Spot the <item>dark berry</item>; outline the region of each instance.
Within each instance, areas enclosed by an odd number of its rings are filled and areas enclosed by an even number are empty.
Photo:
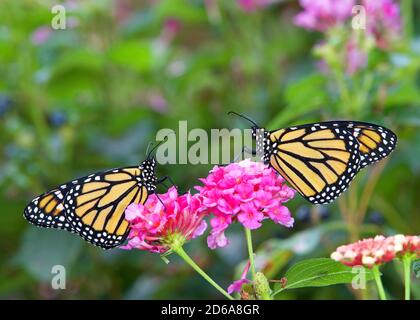
[[[67,123],[67,118],[66,114],[61,111],[52,111],[48,116],[48,122],[52,127],[57,128],[61,127],[62,126]]]
[[[12,106],[12,100],[9,96],[2,94],[0,94],[0,117],[4,116],[11,108]]]
[[[321,220],[325,220],[329,218],[330,216],[330,211],[328,207],[326,206],[318,206],[317,210],[318,216],[320,219]]]
[[[310,220],[310,207],[305,205],[303,205],[298,208],[296,212],[296,219],[302,222],[309,222]]]
[[[383,214],[377,211],[374,211],[370,213],[368,217],[368,221],[373,224],[380,225],[382,225],[384,223],[384,219]]]

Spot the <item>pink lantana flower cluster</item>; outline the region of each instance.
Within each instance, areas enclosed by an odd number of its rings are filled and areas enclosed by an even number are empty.
[[[393,0],[364,0],[362,3],[366,10],[366,14],[367,30],[375,39],[378,47],[384,49],[388,47],[390,38],[398,37],[401,31],[402,23],[399,4]]]
[[[195,238],[203,234],[207,227],[206,222],[202,219],[206,216],[202,204],[202,200],[200,195],[192,195],[189,193],[179,195],[175,187],[171,187],[167,193],[159,195],[160,200],[154,194],[149,197],[145,204],[133,204],[129,205],[125,212],[125,218],[130,224],[130,231],[127,245],[119,247],[123,249],[134,249],[145,250],[156,253],[164,253],[171,249],[171,245],[176,241],[178,246],[189,240]]]
[[[350,75],[367,66],[368,51],[374,46],[385,50],[389,48],[391,41],[397,39],[401,32],[402,21],[401,17],[399,4],[394,0],[363,0],[359,1],[351,0],[298,0],[303,9],[294,18],[294,23],[298,26],[306,29],[325,33],[328,38],[332,33],[335,43],[337,43],[337,36],[340,34],[346,37],[343,41],[343,50],[341,56],[346,67],[346,73]],[[356,30],[353,32],[347,32],[353,30],[351,25],[356,17],[356,14],[360,24],[364,22],[364,26],[360,25],[360,30],[363,34],[362,38]],[[325,43],[320,43],[317,47],[323,47]],[[362,5],[356,9],[355,5]],[[330,47],[326,52],[332,51]],[[342,30],[338,34],[336,30]],[[333,51],[338,50],[333,47]]]
[[[346,69],[346,73],[350,75],[354,74],[354,73],[363,68],[367,65],[367,62],[368,58],[365,52],[358,47],[358,45],[354,39],[350,39],[346,44],[345,51]]]
[[[307,29],[323,32],[337,25],[345,22],[352,14],[352,8],[355,4],[355,0],[300,0],[299,2],[304,10],[296,15],[294,19],[295,24]]]
[[[366,267],[371,268],[376,265],[380,265],[390,261],[396,258],[400,258],[408,254],[420,257],[420,237],[414,236],[395,235],[389,237],[379,236],[358,241],[358,242],[338,247],[335,252],[331,253],[331,258],[344,264],[350,266],[357,266],[362,265]]]
[[[263,220],[268,218],[279,224],[292,228],[294,221],[288,209],[282,204],[294,197],[295,191],[286,185],[283,178],[276,174],[274,170],[261,163],[253,162],[248,159],[237,163],[233,163],[226,166],[217,166],[213,168],[207,178],[199,180],[205,185],[196,187],[208,212],[214,215],[210,222],[211,226],[211,231],[207,241],[210,248],[224,247],[229,243],[224,233],[228,226],[237,220],[245,227],[249,229],[256,229],[260,227]]]
[[[357,12],[353,13],[353,8],[358,3],[354,0],[298,0],[303,10],[294,17],[294,23],[299,26],[311,30],[324,32],[332,28],[349,22]],[[382,32],[393,31],[400,31],[401,25],[401,19],[399,5],[393,0],[362,0],[360,4],[365,9],[366,15],[367,31],[371,34],[377,35]]]

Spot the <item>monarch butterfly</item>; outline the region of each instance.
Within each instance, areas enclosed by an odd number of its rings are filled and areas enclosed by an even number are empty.
[[[359,170],[389,155],[396,148],[397,136],[390,130],[372,123],[349,121],[330,121],[303,125],[270,131],[259,127],[254,121],[243,115],[232,112],[228,114],[235,114],[251,122],[252,135],[256,142],[256,149],[254,153],[261,155],[263,161],[271,166],[305,198],[312,203],[317,204],[329,203],[337,198],[340,194],[346,190],[350,183]]]
[[[149,195],[155,193],[156,185],[169,178],[168,176],[158,180],[155,173],[156,169],[156,158],[150,152],[145,160],[140,165],[113,169],[89,175],[64,184],[37,197],[28,204],[24,211],[24,217],[31,223],[41,227],[63,229],[77,234],[90,243],[105,249],[110,249],[123,243],[128,235],[129,225],[125,218],[124,213],[127,206],[132,203],[145,203]]]

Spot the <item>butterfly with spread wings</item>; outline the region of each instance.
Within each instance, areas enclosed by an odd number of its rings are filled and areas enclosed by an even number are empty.
[[[158,180],[156,176],[156,158],[149,153],[146,160],[138,166],[133,166],[108,170],[77,179],[64,184],[33,199],[24,210],[24,217],[31,223],[41,227],[63,229],[77,234],[90,243],[108,250],[121,244],[125,241],[129,231],[129,225],[125,218],[124,211],[132,203],[145,203],[149,195],[155,193],[156,185],[163,182],[167,177]]]
[[[262,160],[273,168],[295,189],[306,199],[312,203],[317,204],[329,203],[337,198],[341,193],[345,191],[359,170],[386,157],[396,148],[397,136],[389,129],[370,123],[350,121],[332,121],[309,124],[269,131],[259,127],[254,121],[243,115],[233,112],[229,112],[244,118],[253,123],[252,130],[253,137],[256,141],[256,154],[261,155]]]

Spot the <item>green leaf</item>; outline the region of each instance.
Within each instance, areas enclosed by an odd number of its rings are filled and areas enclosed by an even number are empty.
[[[320,287],[338,284],[343,284],[352,283],[356,276],[361,276],[360,271],[362,269],[357,270],[347,266],[328,258],[317,258],[313,259],[310,259],[299,262],[292,266],[286,273],[284,277],[287,279],[286,285],[274,293],[278,293],[287,289],[293,289],[307,287]],[[364,268],[362,272],[364,273],[367,281],[373,280],[373,273],[369,270]]]
[[[98,86],[98,79],[102,79],[104,75],[104,68],[105,62],[101,55],[96,52],[89,50],[82,49],[78,50],[71,50],[67,52],[49,69],[45,69],[46,78],[48,79],[48,86],[49,94],[55,96],[72,98],[82,92],[92,90]]]
[[[121,33],[126,36],[132,36],[147,32],[153,31],[153,28],[157,29],[160,25],[158,20],[156,18],[154,11],[149,8],[145,8],[138,12],[134,12],[132,16],[128,18],[127,22],[121,25]]]
[[[206,12],[203,6],[198,6],[191,2],[187,3],[183,0],[174,0],[170,1],[159,1],[156,7],[156,15],[162,19],[169,18],[176,18],[180,20],[184,23],[198,23],[207,21]]]
[[[150,112],[147,108],[140,109],[136,108],[126,110],[122,110],[115,114],[115,116],[108,119],[106,119],[106,132],[109,134],[114,136],[123,134],[129,129],[134,127],[134,126],[139,124],[140,120],[148,119]]]
[[[120,43],[111,49],[110,53],[110,57],[112,61],[118,64],[126,67],[131,68],[137,71],[147,71],[151,69],[153,61],[153,54],[151,46],[148,42],[144,41],[129,41]]]
[[[406,107],[404,108],[404,112],[396,113],[393,117],[393,121],[396,125],[405,126],[420,127],[420,107],[419,109],[417,105],[413,107]]]
[[[56,76],[58,78],[64,74],[74,72],[75,70],[79,71],[92,72],[100,73],[105,65],[105,61],[104,61],[99,53],[92,50],[82,49],[75,49],[62,55],[58,61],[53,65],[52,70],[52,76]],[[59,79],[52,79],[57,81]]]
[[[0,275],[0,295],[5,296],[9,296],[13,292],[17,292],[20,290],[24,290],[30,286],[33,281],[33,279],[27,273],[21,272],[18,273],[14,272],[12,277],[11,274]]]
[[[417,84],[409,78],[407,79],[399,79],[398,84],[388,89],[387,94],[387,98],[385,102],[385,107],[389,108],[394,107],[410,105],[415,105],[420,99],[420,95]]]
[[[318,74],[314,74],[304,78],[297,82],[290,84],[285,90],[285,97],[287,104],[287,108],[285,108],[271,121],[267,127],[273,129],[283,127],[289,124],[293,120],[298,118],[304,114],[326,105],[328,104],[328,95],[326,89],[326,85],[324,76]]]
[[[52,276],[52,267],[56,265],[61,265],[65,267],[67,271],[71,268],[77,257],[81,248],[82,240],[77,238],[75,235],[62,231],[49,229],[43,229],[32,227],[25,232],[20,250],[15,258],[14,262],[26,269],[33,276],[42,281],[49,281]]]

